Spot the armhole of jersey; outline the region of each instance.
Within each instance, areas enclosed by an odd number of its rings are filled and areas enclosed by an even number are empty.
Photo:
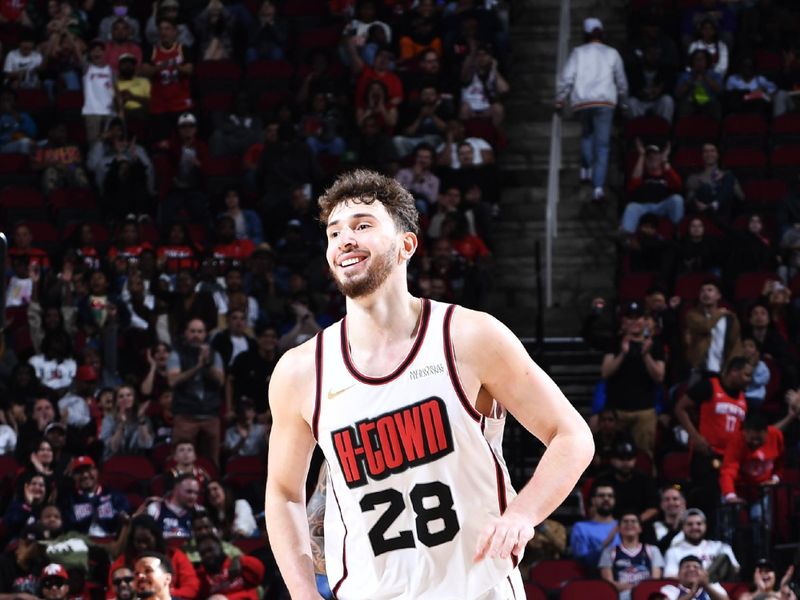
[[[457,396],[463,407],[469,416],[478,423],[482,423],[482,416],[470,402],[465,393],[458,374],[455,360],[455,356],[450,333],[450,326],[453,313],[455,309],[455,305],[449,305],[444,318],[443,335],[445,360],[447,367],[449,376]]]
[[[318,333],[316,337],[315,362],[315,395],[314,408],[312,416],[312,433],[314,438],[318,443],[318,429],[321,406],[322,390],[323,345],[323,330]]]

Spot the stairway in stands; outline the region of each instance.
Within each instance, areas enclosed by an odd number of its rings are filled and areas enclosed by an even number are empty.
[[[613,157],[609,175],[611,194],[605,205],[594,205],[589,200],[590,189],[578,184],[580,128],[576,120],[567,116],[563,122],[563,155],[559,211],[559,237],[554,241],[553,292],[554,306],[543,313],[543,345],[536,344],[537,289],[535,252],[538,241],[544,266],[546,188],[560,8],[560,0],[515,0],[512,4],[512,38],[513,58],[509,78],[513,93],[507,102],[509,146],[500,156],[502,193],[495,248],[496,272],[492,311],[520,336],[534,359],[550,374],[577,409],[587,417],[590,413],[593,389],[599,377],[600,353],[591,350],[579,337],[581,322],[594,296],[613,296],[616,253],[612,238],[618,224],[613,188],[621,184],[621,177],[615,177]],[[582,20],[589,15],[602,19],[612,45],[623,39],[626,18],[622,1],[572,0],[570,49],[582,41]],[[538,461],[540,448],[515,426],[507,428],[506,451],[515,467],[511,475],[516,484],[526,481]],[[577,507],[567,502],[558,512],[565,521],[577,515]]]

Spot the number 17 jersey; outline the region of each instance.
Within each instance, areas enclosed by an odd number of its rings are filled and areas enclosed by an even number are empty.
[[[491,518],[501,515],[514,496],[501,450],[504,419],[487,418],[479,413],[465,395],[457,371],[450,335],[450,324],[455,306],[424,300],[417,335],[409,354],[393,372],[383,377],[370,377],[360,373],[350,357],[346,318],[319,333],[316,340],[316,396],[311,428],[329,464],[325,522],[325,553],[328,579],[335,597],[342,600],[466,600],[478,598],[504,581],[516,566],[516,559],[487,559],[473,563],[479,533]]]

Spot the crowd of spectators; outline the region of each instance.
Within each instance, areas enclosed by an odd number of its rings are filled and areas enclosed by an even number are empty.
[[[4,61],[0,106],[0,221],[9,239],[5,326],[0,356],[0,545],[12,550],[0,557],[0,598],[130,598],[143,590],[158,598],[278,598],[281,592],[276,569],[267,548],[262,514],[266,448],[270,427],[266,385],[279,356],[343,315],[344,303],[328,276],[315,198],[340,171],[364,166],[397,178],[413,193],[422,218],[421,247],[411,266],[413,292],[435,299],[482,307],[491,286],[492,226],[500,193],[494,158],[505,142],[503,101],[510,88],[503,74],[509,59],[508,2],[468,0],[333,0],[220,2],[106,0],[95,2],[17,0],[0,3],[0,48]]]
[[[623,598],[643,579],[676,578],[677,584],[661,587],[658,597],[677,598],[797,598],[793,568],[800,517],[796,497],[800,460],[800,353],[800,281],[797,264],[800,217],[797,213],[800,117],[795,111],[799,66],[796,54],[800,9],[795,2],[699,0],[695,2],[638,1],[630,3],[627,44],[620,48],[628,94],[618,102],[624,125],[617,146],[626,181],[620,199],[618,302],[595,298],[583,330],[585,339],[604,354],[591,423],[596,432],[597,456],[585,483],[588,519],[572,527],[572,554],[615,586]],[[736,594],[720,582],[745,580]]]

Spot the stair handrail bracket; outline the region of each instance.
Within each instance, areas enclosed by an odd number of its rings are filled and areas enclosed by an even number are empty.
[[[558,204],[560,200],[560,171],[562,164],[562,118],[558,112],[554,112],[551,123],[546,204],[545,275],[545,301],[548,308],[553,306],[553,283],[552,279],[553,261],[553,241],[558,235]],[[570,0],[561,0],[558,41],[554,90],[557,89],[557,82],[566,60],[570,34],[570,16],[571,4]]]

